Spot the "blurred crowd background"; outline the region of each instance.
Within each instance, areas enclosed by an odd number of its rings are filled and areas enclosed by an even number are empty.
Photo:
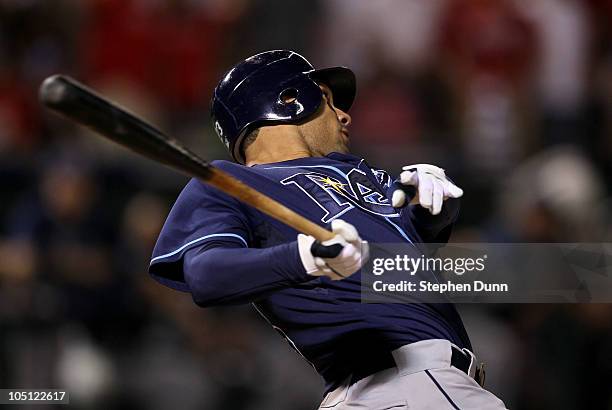
[[[138,158],[43,110],[36,100],[40,81],[51,73],[67,73],[102,91],[189,145],[206,159],[229,158],[210,126],[208,106],[213,86],[230,65],[259,51],[287,47],[301,52],[316,65],[347,65],[358,75],[358,98],[351,112],[353,152],[366,156],[370,163],[396,173],[401,165],[424,162],[441,165],[465,191],[462,213],[452,241],[533,242],[611,242],[612,136],[612,2],[608,0],[331,0],[292,2],[284,0],[0,0],[0,388],[66,388],[71,392],[72,409],[314,409],[322,397],[322,385],[317,376],[250,307],[198,309],[187,295],[162,288],[145,273],[152,247],[166,214],[187,179],[158,165]],[[513,409],[612,409],[612,305],[466,305],[460,307],[477,353],[488,365],[487,386]]]

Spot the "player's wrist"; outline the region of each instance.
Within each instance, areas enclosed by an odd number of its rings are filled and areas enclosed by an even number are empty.
[[[309,235],[299,234],[297,238],[297,242],[299,254],[299,256],[305,271],[307,275],[312,275],[319,270],[315,262],[315,259],[311,251],[312,246],[315,242],[315,238]]]

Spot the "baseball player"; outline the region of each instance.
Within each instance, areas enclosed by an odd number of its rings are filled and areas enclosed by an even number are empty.
[[[153,252],[150,272],[156,280],[175,289],[190,292],[195,302],[201,307],[250,303],[308,361],[325,380],[326,394],[320,408],[347,409],[353,408],[374,409],[403,408],[420,409],[504,409],[504,403],[479,385],[476,362],[467,333],[453,304],[361,303],[360,269],[367,258],[369,242],[409,243],[446,242],[458,213],[458,199],[463,191],[451,182],[439,167],[423,164],[405,166],[396,180],[384,170],[371,168],[364,159],[349,154],[349,110],[356,93],[355,75],[347,68],[339,67],[317,70],[302,56],[290,50],[273,50],[254,55],[233,67],[215,88],[211,106],[214,128],[236,162],[214,161],[213,165],[323,226],[330,226],[336,238],[321,243],[197,180],[191,180],[181,192],[166,221]],[[417,202],[409,205],[409,189],[417,191]]]

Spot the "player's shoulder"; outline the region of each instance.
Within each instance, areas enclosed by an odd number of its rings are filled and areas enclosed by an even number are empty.
[[[217,201],[221,200],[225,201],[229,200],[233,202],[233,198],[216,188],[197,178],[191,178],[183,188],[177,199],[177,203],[190,203],[195,205],[197,203],[204,203],[209,200],[213,200]],[[232,172],[234,164],[228,161],[212,161],[211,165],[233,176],[236,176],[236,172]]]
[[[179,196],[178,201],[191,203],[194,202],[205,203],[212,200],[216,202],[223,201],[237,202],[233,197],[210,185],[196,178],[192,178],[185,186]],[[213,160],[210,165],[237,179],[250,185],[250,180],[252,180],[251,169],[243,165],[229,161],[223,160]]]

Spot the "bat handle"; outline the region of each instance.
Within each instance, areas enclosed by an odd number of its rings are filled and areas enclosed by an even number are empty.
[[[218,169],[212,166],[208,168],[209,172],[204,181],[268,215],[286,224],[299,232],[312,236],[320,242],[326,241],[335,237],[334,233],[298,214],[294,211],[256,190]]]

